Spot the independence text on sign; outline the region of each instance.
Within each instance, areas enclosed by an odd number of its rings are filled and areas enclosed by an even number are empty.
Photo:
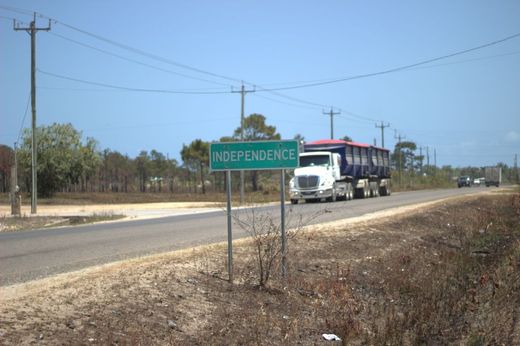
[[[213,171],[236,170],[253,170],[276,169],[287,169],[296,168],[298,165],[299,146],[297,141],[293,140],[288,140],[284,141],[271,141],[237,142],[213,143],[210,146],[210,169]]]

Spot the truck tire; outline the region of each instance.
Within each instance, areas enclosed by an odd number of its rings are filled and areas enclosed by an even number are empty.
[[[297,204],[298,204],[298,199],[292,199],[290,200],[291,204],[294,204],[292,205]]]
[[[332,196],[327,198],[327,202],[336,202],[337,200],[337,196],[336,185],[333,185],[332,192]]]

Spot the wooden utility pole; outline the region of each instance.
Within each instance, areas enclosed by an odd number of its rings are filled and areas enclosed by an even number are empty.
[[[380,128],[381,130],[381,147],[384,148],[384,130],[385,128],[390,126],[390,124],[384,125],[383,121],[381,121],[381,125],[377,125],[377,122],[375,125],[376,128]]]
[[[31,169],[32,177],[31,200],[31,214],[37,214],[37,147],[36,124],[36,96],[35,85],[36,63],[36,33],[41,30],[48,31],[51,29],[51,21],[49,21],[48,27],[42,28],[36,28],[36,12],[34,16],[28,28],[22,28],[17,25],[16,20],[13,20],[13,27],[15,31],[26,31],[31,37],[31,97],[32,119],[32,136],[31,140],[32,154],[32,160]]]
[[[240,140],[243,141],[244,139],[244,112],[245,94],[256,91],[256,89],[248,90],[246,90],[243,83],[242,83],[240,91],[231,91],[234,93],[240,93],[241,95],[241,111]],[[242,169],[240,172],[240,204],[244,204],[244,172]]]
[[[333,121],[333,116],[341,113],[339,112],[335,112],[333,111],[333,107],[331,107],[330,112],[327,112],[323,111],[323,114],[328,115],[330,115],[330,139],[334,139]]]
[[[395,139],[398,139],[399,149],[398,159],[399,159],[398,165],[399,179],[399,186],[403,185],[402,184],[402,160],[403,162],[402,157],[403,153],[402,149],[400,145],[401,141],[406,137],[402,136],[400,135],[402,134],[397,135],[397,132],[394,136]]]
[[[515,154],[514,161],[514,179],[516,184],[520,183],[519,182],[519,176],[517,154]]]

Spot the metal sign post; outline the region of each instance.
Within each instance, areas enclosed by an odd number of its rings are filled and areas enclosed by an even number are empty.
[[[232,231],[231,208],[231,171],[227,170],[226,173],[226,180],[227,202],[227,224],[228,246],[228,266],[229,282],[233,284],[233,269],[232,246]]]
[[[232,234],[231,195],[231,171],[258,170],[281,170],[281,179],[280,183],[281,195],[281,243],[282,265],[282,274],[284,282],[286,282],[287,272],[285,220],[285,169],[290,169],[298,167],[299,161],[299,143],[295,140],[283,140],[279,141],[260,141],[211,143],[209,155],[210,159],[210,171],[226,171],[227,215],[228,245],[228,263],[229,283],[233,282]]]
[[[286,257],[287,253],[286,246],[285,218],[285,170],[282,169],[281,172],[280,186],[281,194],[280,192],[281,206],[281,243],[282,265],[282,276],[284,284],[286,284],[287,276],[287,261]]]

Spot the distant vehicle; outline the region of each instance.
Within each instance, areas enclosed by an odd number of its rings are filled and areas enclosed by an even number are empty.
[[[485,183],[486,187],[492,186],[493,185],[497,187],[501,184],[501,167],[485,167]]]
[[[473,182],[473,185],[478,186],[480,186],[480,180],[479,178],[475,178]]]
[[[471,178],[468,176],[460,176],[458,179],[458,186],[459,188],[464,187],[470,187],[471,185]]]

